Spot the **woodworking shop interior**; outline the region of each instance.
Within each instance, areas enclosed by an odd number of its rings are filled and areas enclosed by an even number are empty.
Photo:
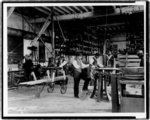
[[[8,103],[7,113],[11,115],[42,115],[40,114],[52,115],[55,113],[65,113],[70,114],[79,113],[85,115],[93,114],[95,113],[103,116],[103,113],[145,113],[145,80],[144,74],[145,64],[145,49],[144,44],[145,40],[144,35],[145,14],[144,5],[120,5],[110,5],[83,4],[57,4],[47,3],[44,5],[39,6],[40,3],[36,3],[39,5],[16,6],[15,5],[7,7],[7,34],[7,67],[6,69],[8,77],[4,80],[7,81],[7,88],[8,98],[6,102]]]

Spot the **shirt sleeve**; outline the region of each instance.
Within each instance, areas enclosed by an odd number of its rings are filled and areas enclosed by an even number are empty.
[[[60,65],[58,66],[61,67],[62,67],[67,64],[67,61],[65,61]]]
[[[83,69],[89,67],[89,64],[85,64],[82,62],[81,61],[82,67]]]

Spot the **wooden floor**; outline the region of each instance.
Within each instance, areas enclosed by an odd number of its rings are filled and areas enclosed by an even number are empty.
[[[36,98],[35,95],[36,91],[36,87],[32,87],[28,88],[26,87],[20,88],[17,90],[9,90],[8,93],[8,113],[11,114],[27,114],[54,113],[107,113],[111,113],[111,102],[107,100],[104,100],[100,102],[97,102],[96,99],[92,99],[88,97],[88,98],[84,100],[78,99],[73,97],[73,79],[71,78],[69,78],[68,88],[66,94],[61,94],[60,91],[60,86],[58,85],[56,85],[54,90],[53,93],[48,93],[46,87],[45,88],[40,97],[41,98]],[[81,93],[82,85],[83,85],[83,81],[81,81],[80,89],[80,93]]]

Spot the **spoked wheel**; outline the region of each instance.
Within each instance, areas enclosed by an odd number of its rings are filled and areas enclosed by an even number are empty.
[[[60,90],[61,94],[65,94],[67,90],[67,85],[63,83],[62,82]]]
[[[52,93],[54,90],[54,83],[50,83],[48,86],[47,91],[48,93]]]

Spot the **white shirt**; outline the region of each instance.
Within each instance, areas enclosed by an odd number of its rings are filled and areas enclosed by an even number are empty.
[[[67,61],[63,61],[59,66],[60,67],[62,67],[67,64]]]
[[[89,64],[84,64],[81,60],[81,66],[76,62],[78,61],[74,59],[72,62],[73,66],[77,69],[83,69],[89,67]]]

